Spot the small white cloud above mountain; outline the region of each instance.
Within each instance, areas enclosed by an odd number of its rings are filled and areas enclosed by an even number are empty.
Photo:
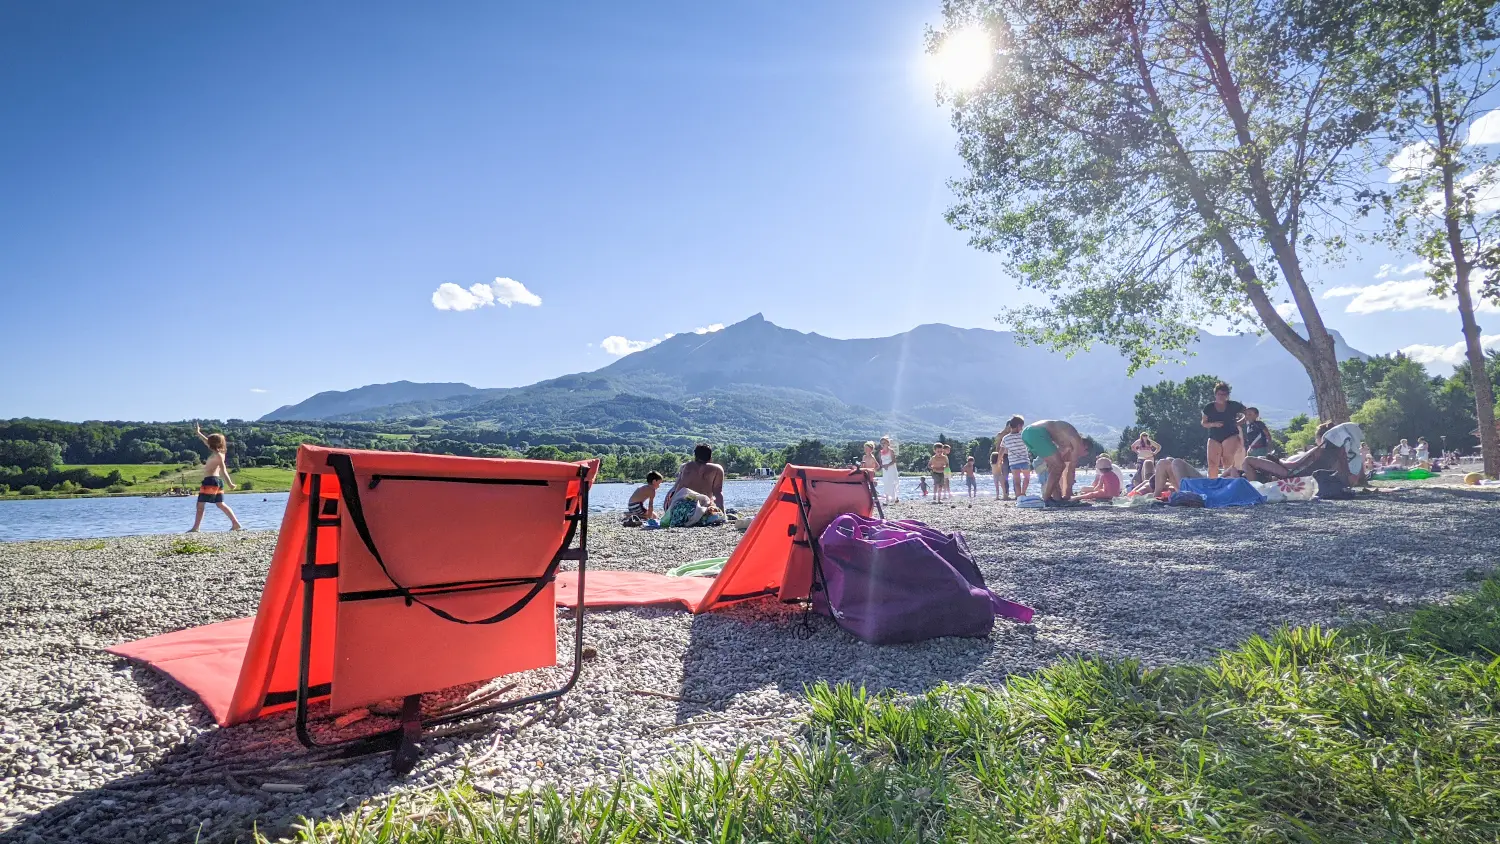
[[[608,354],[615,356],[623,356],[649,348],[662,342],[661,338],[649,340],[630,340],[622,336],[616,335],[607,337],[600,341],[600,347]]]
[[[662,337],[648,340],[631,340],[619,335],[607,337],[600,341],[599,346],[607,353],[614,356],[623,356],[649,348],[678,335],[674,332],[666,334]],[[691,333],[697,335],[704,335],[713,333],[723,330],[725,326],[721,323],[715,323],[706,326],[693,329]]]
[[[1298,312],[1295,303],[1284,302],[1276,305],[1275,310],[1280,317],[1284,320],[1291,320]]]
[[[1399,350],[1402,354],[1425,365],[1440,364],[1456,367],[1462,364],[1466,357],[1466,349],[1464,341],[1447,346],[1416,344],[1405,347]],[[1500,348],[1500,335],[1481,335],[1481,347],[1487,349]]]
[[[268,390],[262,388],[254,387],[249,389],[249,392],[257,394],[263,394],[268,393]]]
[[[452,311],[467,311],[499,304],[509,307],[519,304],[534,307],[542,305],[541,298],[514,279],[498,277],[491,284],[479,283],[466,288],[451,282],[441,283],[431,296],[432,305],[439,310]]]

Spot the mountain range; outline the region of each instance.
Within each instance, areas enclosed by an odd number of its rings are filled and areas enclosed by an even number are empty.
[[[939,433],[971,435],[994,432],[1014,412],[1030,418],[1064,418],[1096,437],[1112,437],[1134,420],[1133,395],[1143,385],[1208,373],[1231,382],[1236,400],[1258,406],[1266,419],[1277,423],[1309,410],[1311,387],[1302,367],[1270,337],[1200,333],[1186,361],[1127,378],[1124,358],[1108,346],[1067,357],[1042,347],[1021,345],[1010,332],[929,324],[890,337],[840,340],[783,328],[756,315],[711,334],[679,334],[592,372],[567,375],[523,387],[482,389],[461,383],[397,382],[323,393],[266,414],[265,420],[391,421],[420,418],[503,429],[573,434],[579,442],[660,442],[677,444],[699,439],[778,445],[804,436],[843,440],[890,434],[927,439]],[[1334,335],[1340,359],[1365,356]]]

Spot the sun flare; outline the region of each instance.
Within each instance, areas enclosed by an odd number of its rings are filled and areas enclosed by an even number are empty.
[[[967,91],[977,86],[990,71],[993,65],[993,46],[989,33],[982,27],[976,25],[950,32],[944,37],[942,45],[934,57],[939,79],[944,86],[955,91]]]

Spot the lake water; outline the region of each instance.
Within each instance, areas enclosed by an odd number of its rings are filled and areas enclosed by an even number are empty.
[[[183,532],[192,525],[195,501],[194,497],[92,497],[86,498],[0,501],[0,541],[97,538]],[[288,499],[287,493],[247,493],[227,495],[226,500],[247,530],[261,530],[278,528]],[[759,508],[774,484],[774,479],[727,481],[724,490],[727,508]],[[592,488],[590,498],[592,512],[622,512],[635,484],[601,483]],[[207,508],[202,529],[211,531],[228,529],[228,521],[215,507]],[[902,498],[921,498],[916,476],[901,479]],[[992,498],[994,487],[987,474],[980,477],[980,497]],[[962,476],[955,476],[952,483],[959,497],[965,495]],[[1091,473],[1079,473],[1079,484],[1091,482]],[[1032,493],[1039,491],[1033,478]]]

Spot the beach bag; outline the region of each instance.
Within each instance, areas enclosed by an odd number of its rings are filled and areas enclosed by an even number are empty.
[[[1029,607],[1002,599],[988,590],[961,534],[944,534],[916,521],[888,521],[843,514],[833,520],[820,538],[824,591],[814,593],[813,608],[833,618],[842,628],[863,641],[878,644],[914,642],[945,636],[984,637],[990,632],[997,614],[1028,622],[1034,613]]]
[[[1310,502],[1317,494],[1317,484],[1313,479],[1304,477],[1293,477],[1274,481],[1274,485],[1281,493],[1284,500],[1288,502]]]
[[[1201,508],[1205,507],[1205,501],[1202,495],[1191,492],[1179,491],[1171,494],[1167,500],[1167,504],[1178,507]]]
[[[1353,499],[1356,495],[1353,489],[1346,484],[1338,474],[1331,470],[1316,470],[1312,476],[1316,484],[1318,498],[1328,500],[1346,500]]]

